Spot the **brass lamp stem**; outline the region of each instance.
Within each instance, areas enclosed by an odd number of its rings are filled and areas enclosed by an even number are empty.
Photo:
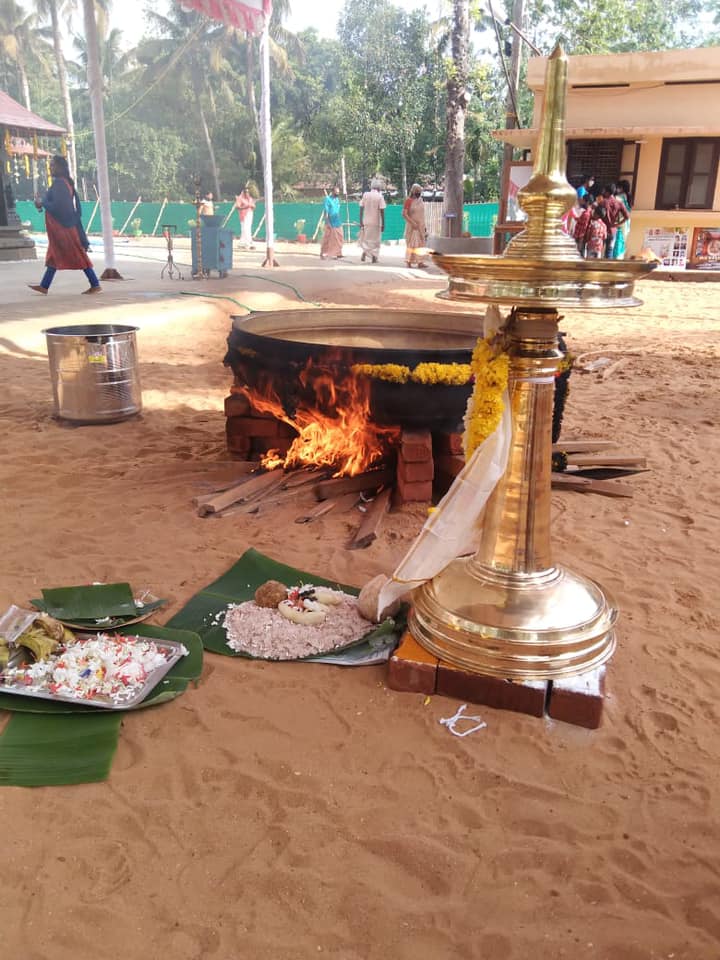
[[[509,385],[513,430],[507,470],[487,504],[480,547],[471,565],[493,569],[500,572],[525,574],[548,570],[552,567],[550,527],[551,461],[551,433],[555,378],[562,356],[557,344],[558,315],[555,309],[513,309],[507,328],[511,338]]]

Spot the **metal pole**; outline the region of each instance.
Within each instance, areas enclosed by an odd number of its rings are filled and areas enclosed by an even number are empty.
[[[115,268],[115,262],[112,227],[112,218],[103,104],[98,34],[93,0],[83,0],[84,23],[87,47],[87,74],[93,126],[102,227],[105,269],[100,279],[122,279]]]
[[[139,196],[135,204],[132,208],[127,218],[119,232],[119,236],[123,234],[134,213],[141,201],[141,196]]]
[[[266,241],[266,256],[262,266],[279,266],[274,256],[274,225],[271,134],[270,101],[270,69],[269,46],[269,17],[266,15],[260,41],[261,59],[261,127],[263,150],[263,169],[265,200]],[[86,4],[92,0],[85,0]]]
[[[163,201],[154,226],[151,236],[155,236],[163,212],[168,201],[166,196]]]

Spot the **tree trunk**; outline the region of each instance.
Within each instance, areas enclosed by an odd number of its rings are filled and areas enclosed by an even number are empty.
[[[77,180],[77,163],[74,130],[74,121],[71,101],[68,88],[66,63],[63,55],[61,37],[59,27],[57,7],[57,0],[49,0],[54,52],[57,68],[60,92],[63,105],[68,142],[68,161],[72,179]]]
[[[404,148],[401,148],[400,154],[401,176],[401,189],[403,197],[407,197],[408,193],[407,180],[407,163],[406,154]]]
[[[469,22],[469,0],[453,0],[452,65],[447,81],[447,124],[444,196],[444,210],[447,221],[447,236],[458,237],[462,234],[464,160],[465,156],[465,122],[469,98],[467,87],[468,74]]]
[[[507,92],[506,111],[506,129],[512,129],[519,126],[519,118],[517,114],[517,106],[521,60],[521,38],[514,30],[512,36],[511,59],[509,74],[510,84]],[[501,194],[499,210],[499,223],[507,222],[507,208],[511,166],[513,161],[514,149],[512,144],[505,142],[503,149],[503,158],[501,178]],[[524,0],[513,0],[512,13],[512,22],[520,31],[524,30]]]
[[[208,153],[214,186],[215,196],[215,200],[219,201],[221,197],[219,175],[215,154],[209,129],[200,97],[200,92],[196,89],[195,93],[199,111],[200,122]]]
[[[83,10],[87,49],[87,70],[88,88],[91,107],[96,160],[97,176],[101,215],[105,267],[103,279],[117,279],[121,277],[115,268],[115,263],[112,224],[111,199],[109,183],[102,87],[98,33],[96,24],[94,0],[83,0]]]
[[[16,47],[17,45],[16,60],[24,103],[28,111],[32,110],[28,78],[21,38],[16,35]],[[37,196],[38,190],[37,161],[33,159],[31,168],[32,172],[33,196]]]

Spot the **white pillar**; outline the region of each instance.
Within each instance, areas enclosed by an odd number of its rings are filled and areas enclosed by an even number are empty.
[[[261,129],[263,170],[265,205],[266,253],[263,266],[277,266],[274,256],[274,221],[273,198],[271,119],[270,114],[270,68],[269,45],[269,17],[266,15],[260,40],[261,58]],[[84,0],[85,4],[92,0]]]
[[[104,279],[110,273],[116,274],[112,228],[112,218],[102,91],[102,81],[100,65],[99,45],[93,0],[83,0],[84,21],[87,49],[87,76],[92,116],[101,217],[105,266]]]

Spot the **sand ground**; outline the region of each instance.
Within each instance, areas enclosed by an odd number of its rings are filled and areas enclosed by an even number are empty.
[[[69,788],[1,790],[3,955],[24,960],[173,958],[177,960],[307,960],[320,955],[345,960],[553,960],[557,958],[712,960],[720,956],[720,791],[717,690],[720,684],[718,570],[720,531],[717,284],[645,283],[639,310],[569,314],[563,324],[573,353],[597,350],[629,359],[612,378],[574,374],[563,436],[613,439],[650,461],[651,470],[632,479],[633,501],[554,491],[554,541],[557,559],[602,582],[618,598],[622,611],[603,727],[596,732],[483,708],[486,730],[458,740],[439,724],[458,704],[388,691],[384,669],[248,662],[208,655],[200,686],[169,705],[127,717],[109,781]],[[298,303],[294,290],[322,304],[420,305],[443,311],[456,308],[433,299],[444,279],[402,268],[402,250],[388,248],[379,266],[320,264],[316,248],[281,251],[281,269],[261,272],[258,254],[241,254],[229,279],[196,283],[159,280],[160,247],[123,246],[118,265],[128,281],[107,286],[102,299],[78,296],[83,277],[63,274],[45,300],[23,286],[39,277],[39,264],[0,264],[3,310],[0,318],[2,557],[0,608],[28,600],[42,586],[125,578],[173,601],[156,621],[163,624],[194,592],[224,571],[250,545],[284,561],[355,584],[393,567],[419,529],[425,511],[417,505],[392,513],[379,540],[365,551],[348,552],[344,544],[356,518],[331,514],[311,527],[294,524],[292,507],[263,520],[240,515],[200,520],[189,502],[227,469],[222,405],[231,380],[222,362],[233,304],[179,293],[226,295],[258,309]],[[58,324],[108,321],[137,323],[144,406],[142,417],[111,426],[67,427],[54,421],[43,328]]]

